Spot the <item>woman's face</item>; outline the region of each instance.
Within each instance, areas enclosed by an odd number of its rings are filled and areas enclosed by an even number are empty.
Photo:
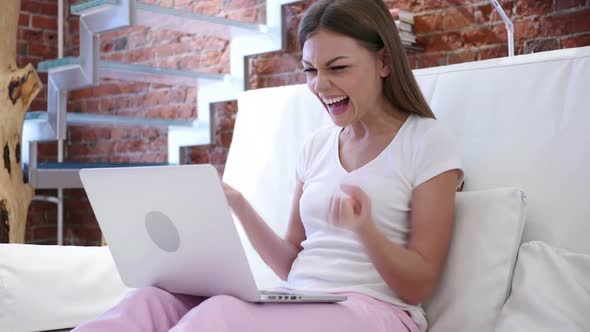
[[[382,60],[383,52],[372,52],[361,46],[355,39],[331,31],[319,30],[310,35],[304,44],[302,52],[303,67],[306,74],[308,87],[321,101],[337,126],[344,127],[358,121],[369,112],[377,111],[385,98],[382,93],[383,87],[383,78],[389,75],[390,71],[388,66]]]

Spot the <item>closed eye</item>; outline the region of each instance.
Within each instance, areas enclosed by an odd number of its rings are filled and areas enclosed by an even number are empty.
[[[318,71],[314,68],[304,68],[303,71],[307,73],[315,72]]]
[[[349,66],[334,66],[329,68],[331,69],[329,70],[337,71],[342,70],[347,68]]]

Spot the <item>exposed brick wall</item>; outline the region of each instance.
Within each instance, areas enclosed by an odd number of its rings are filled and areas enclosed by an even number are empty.
[[[57,57],[58,53],[57,40],[57,14],[58,10],[57,1],[53,0],[21,0],[21,9],[17,34],[17,63],[19,67],[23,67],[30,63],[36,67],[39,62]],[[55,242],[56,209],[54,204],[33,201],[28,212],[28,222],[26,232],[26,242],[49,243]],[[46,160],[56,155],[56,144],[40,144],[39,149],[40,160]],[[44,90],[33,101],[30,109],[36,111],[46,110],[46,94]],[[38,191],[36,195],[50,195],[55,196],[55,191]],[[45,86],[47,83],[47,74],[39,73],[40,78]]]
[[[411,10],[416,16],[416,35],[425,52],[409,53],[407,58],[414,69],[499,57],[507,55],[506,36],[503,22],[487,1],[467,0],[386,0],[387,6]],[[102,35],[101,57],[106,60],[147,64],[154,66],[219,73],[228,73],[230,48],[227,40],[142,27],[136,27]],[[590,0],[512,0],[500,2],[515,24],[516,55],[556,49],[590,45]],[[196,91],[195,87],[167,86],[143,83],[130,83],[105,80],[101,86],[71,93],[68,111],[162,118],[193,118],[198,112],[196,105]],[[92,128],[69,128],[65,154],[68,161],[166,161],[166,131],[147,128]],[[303,83],[306,77],[301,73],[300,54],[296,44],[296,30],[303,13],[314,0],[308,0],[284,6],[285,22],[288,29],[287,47],[285,51],[252,56],[247,59],[250,89]],[[56,55],[56,12],[55,0],[23,0],[23,9],[20,20],[22,36],[19,40],[19,61],[38,61]],[[254,23],[265,23],[265,0],[144,0],[149,3]],[[182,163],[213,163],[222,173],[231,141],[237,108],[236,102],[215,104],[213,108],[217,125],[215,142],[209,146],[183,148],[181,152]],[[99,244],[100,234],[83,190],[66,190],[65,229],[64,239],[67,244]],[[33,203],[30,215],[26,241],[37,243],[51,243],[55,241],[55,213],[52,206],[46,203]],[[67,21],[66,52],[71,55],[78,55],[78,17],[70,16]],[[55,147],[49,145],[43,149],[54,153]],[[43,98],[35,102],[44,110]],[[49,30],[38,30],[44,24]],[[43,17],[32,20],[35,15]],[[41,42],[40,46],[29,46]]]

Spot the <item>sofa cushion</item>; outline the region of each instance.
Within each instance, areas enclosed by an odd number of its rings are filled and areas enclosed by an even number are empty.
[[[449,255],[440,282],[433,295],[424,306],[431,332],[466,331],[490,332],[494,330],[495,322],[506,299],[510,288],[512,273],[514,267],[524,225],[526,210],[525,196],[518,188],[500,188],[491,190],[456,193],[456,218]]]
[[[121,281],[108,247],[51,246],[45,245],[0,244],[0,331],[9,331],[13,332],[50,330],[73,327],[82,322],[95,317],[117,303],[128,290]]]
[[[552,332],[556,331],[581,332],[590,330],[590,255],[580,254],[552,247],[545,243],[537,241],[523,243],[520,249],[512,283],[512,290],[507,302],[502,309],[497,325],[496,332],[521,331]]]

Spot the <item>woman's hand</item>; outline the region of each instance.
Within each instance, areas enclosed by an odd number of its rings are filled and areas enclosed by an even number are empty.
[[[369,196],[357,186],[348,185],[342,184],[340,189],[349,196],[340,195],[336,195],[332,197],[331,201],[329,223],[336,226],[345,228],[357,233],[369,227],[374,225],[371,215],[371,204]]]
[[[241,206],[244,201],[244,198],[242,194],[238,191],[232,187],[225,183],[223,183],[223,189],[227,200],[231,208],[234,210]]]

